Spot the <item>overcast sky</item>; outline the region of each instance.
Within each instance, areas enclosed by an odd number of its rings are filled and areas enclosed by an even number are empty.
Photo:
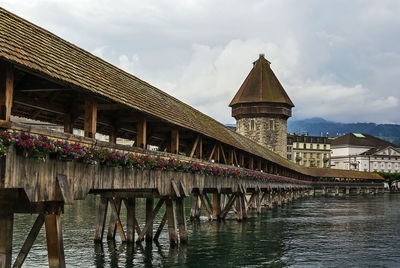
[[[252,67],[252,62],[263,52],[271,63],[271,67],[295,104],[293,116],[298,119],[314,117],[322,117],[329,120],[344,122],[400,123],[400,1],[368,1],[364,0],[324,1],[317,0],[267,1],[218,1],[214,0],[194,1],[69,0],[32,0],[26,1],[0,0],[0,6],[48,30],[163,90],[223,123],[235,123],[228,105]]]

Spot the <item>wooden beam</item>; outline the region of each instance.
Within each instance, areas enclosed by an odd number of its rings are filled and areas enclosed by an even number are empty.
[[[220,144],[220,151],[223,157],[224,163],[227,164],[228,164],[227,161],[223,148],[222,144]]]
[[[65,261],[63,241],[62,235],[61,220],[61,214],[44,214],[45,221],[46,237],[47,242],[48,258],[50,268],[65,268]]]
[[[155,235],[154,236],[154,241],[158,241],[158,239],[164,227],[167,220],[167,212],[165,211],[164,215],[157,230]]]
[[[193,156],[196,150],[200,139],[200,135],[198,135],[195,141],[190,154],[190,157],[194,157]]]
[[[233,151],[234,159],[236,166],[239,166],[238,158],[237,157],[236,151],[234,148]]]
[[[212,216],[207,207],[207,206],[204,201],[203,197],[204,196],[200,194],[199,197],[200,202],[204,209],[205,213],[209,220],[210,221],[212,220]]]
[[[101,196],[98,210],[96,223],[95,238],[94,237],[95,242],[101,242],[103,238],[105,224],[107,212],[108,204],[108,199],[102,196]]]
[[[217,146],[216,147],[216,143],[213,147],[213,148],[208,159],[208,161],[211,161],[213,157]]]
[[[139,234],[137,239],[136,242],[140,242],[143,241],[144,238],[149,229],[149,228],[153,226],[153,222],[155,217],[159,211],[161,207],[168,199],[167,200],[163,199],[159,199],[159,200],[156,206],[149,217],[149,218],[144,227],[141,231],[141,233]]]
[[[7,121],[5,122],[10,122],[10,119],[13,101],[14,78],[14,68],[12,64],[4,61],[0,61],[0,120]]]
[[[234,194],[232,194],[227,203],[227,204],[223,210],[222,209],[221,215],[221,219],[225,219],[226,216],[232,207],[236,198],[236,195]]]
[[[146,119],[142,118],[137,123],[137,130],[136,141],[135,145],[138,147],[145,149],[147,148],[147,139],[146,141],[147,135],[147,123]]]
[[[85,100],[85,111],[84,132],[84,136],[87,137],[91,138],[95,138],[97,121],[97,104],[92,98],[88,97]]]
[[[37,89],[21,89],[17,90],[20,92],[27,93],[34,93],[53,92],[68,91],[72,91],[75,89],[69,88],[39,88]]]
[[[122,242],[126,242],[126,236],[123,228],[121,222],[119,215],[119,208],[118,210],[117,208],[117,204],[116,200],[112,199],[110,199],[110,205],[113,211],[113,216],[114,214],[116,218],[115,222],[115,226],[116,225],[119,232],[120,237]],[[120,209],[120,201],[118,201],[119,203],[119,207]],[[110,228],[111,226],[111,221],[110,223]],[[110,232],[110,229],[109,230]],[[114,236],[115,238],[115,235]]]
[[[17,268],[21,267],[25,260],[40,231],[42,226],[43,226],[44,220],[44,216],[43,214],[39,214],[23,245],[13,265],[13,268]]]
[[[117,197],[114,199],[115,198],[110,198],[109,200],[111,208],[112,208],[112,204],[113,201],[113,203],[115,202],[116,207],[116,211],[115,211],[112,209],[111,212],[109,223],[109,226],[107,234],[107,238],[108,240],[113,239],[115,239],[115,237],[117,226],[116,221],[117,223],[117,218],[119,217],[122,201],[122,199]]]
[[[181,197],[180,192],[174,180],[171,180],[171,195],[174,196],[178,197],[179,198]]]
[[[14,216],[12,212],[10,213],[5,213],[2,211],[0,211],[0,267],[11,267],[12,261],[12,252],[13,232],[13,228]]]
[[[179,130],[177,129],[172,129],[171,132],[171,149],[170,147],[171,153],[178,154],[179,154]]]

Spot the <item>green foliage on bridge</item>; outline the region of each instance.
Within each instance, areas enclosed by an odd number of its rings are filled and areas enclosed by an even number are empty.
[[[388,184],[390,188],[391,185],[392,187],[392,183],[396,181],[400,181],[400,172],[395,173],[381,172],[375,172],[377,173],[383,177]]]

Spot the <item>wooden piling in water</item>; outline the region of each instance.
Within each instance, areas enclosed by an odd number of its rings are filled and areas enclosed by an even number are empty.
[[[173,204],[173,200],[169,198],[165,200],[167,216],[168,228],[169,237],[170,245],[173,246],[177,245],[178,243],[178,237],[177,230],[176,217],[175,208]]]
[[[53,214],[46,214],[44,215],[46,234],[47,248],[48,254],[49,268],[65,268],[65,261],[63,241],[62,234],[61,221],[61,217],[60,213],[55,213]]]
[[[12,257],[12,248],[13,232],[13,228],[14,216],[12,212],[3,211],[1,212],[0,213],[0,268],[6,268],[11,267]]]

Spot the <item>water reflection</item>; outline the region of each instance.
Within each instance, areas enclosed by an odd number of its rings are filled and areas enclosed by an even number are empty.
[[[232,267],[248,266],[252,267],[315,266],[396,266],[400,255],[400,213],[398,208],[400,204],[400,195],[388,194],[384,196],[325,197],[299,200],[293,203],[285,204],[282,208],[264,209],[260,217],[254,212],[249,212],[249,219],[240,223],[235,220],[233,213],[229,214],[229,219],[223,222],[208,222],[206,217],[201,217],[200,221],[188,222],[189,243],[175,248],[169,248],[168,232],[166,227],[161,234],[158,242],[129,245],[121,242],[117,235],[116,241],[104,241],[101,245],[93,242],[95,216],[98,200],[92,196],[88,196],[87,200],[66,207],[62,219],[66,261],[69,267],[200,267],[207,266]],[[47,255],[44,230],[42,230],[27,259],[24,267],[40,267],[47,266]],[[15,258],[35,219],[35,215],[17,215],[15,221],[14,250],[13,254]],[[144,223],[145,201],[137,200],[137,216],[139,223]],[[160,212],[153,227],[157,228],[164,211]],[[122,208],[121,221],[126,224],[126,211]],[[189,215],[190,200],[186,200],[186,215]]]

